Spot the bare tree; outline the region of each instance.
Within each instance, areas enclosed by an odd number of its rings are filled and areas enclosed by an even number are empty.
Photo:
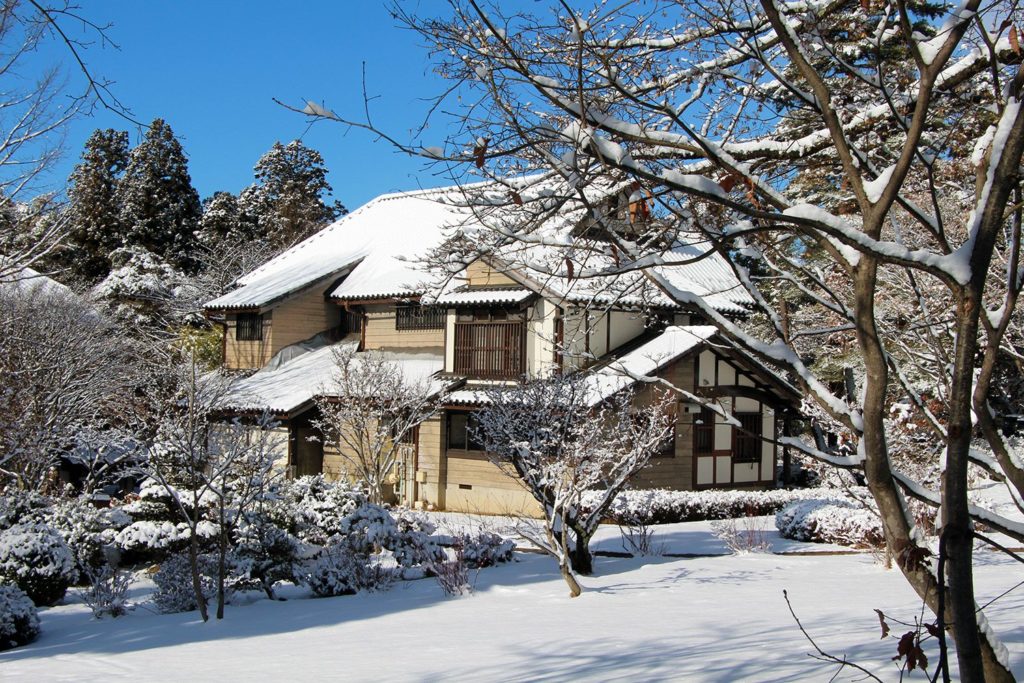
[[[11,480],[20,488],[37,490],[46,486],[51,473],[62,457],[74,451],[84,437],[116,433],[117,426],[133,426],[133,390],[141,383],[142,369],[134,349],[96,309],[64,287],[31,271],[21,270],[17,282],[0,284],[0,393],[4,407],[0,421],[0,479]]]
[[[371,502],[381,504],[388,498],[389,479],[401,461],[404,444],[413,442],[418,426],[438,413],[443,404],[444,390],[428,377],[416,378],[407,376],[401,363],[379,352],[359,352],[350,347],[337,347],[334,352],[335,368],[334,382],[316,400],[321,416],[314,424],[326,438],[333,443],[344,459],[344,466],[349,476],[360,481],[367,487]]]
[[[247,423],[237,420],[219,423],[211,418],[212,409],[228,388],[228,380],[215,374],[201,375],[194,359],[187,353],[184,361],[171,369],[179,382],[167,400],[159,417],[159,430],[143,473],[164,489],[189,530],[188,551],[196,602],[203,620],[208,620],[208,608],[200,574],[200,559],[203,538],[215,538],[218,562],[216,618],[223,619],[229,570],[228,557],[232,536],[245,515],[252,510],[282,470],[274,465],[282,456],[271,430],[275,425],[268,415]]]
[[[422,18],[394,9],[434,47],[438,67],[464,105],[450,139],[396,144],[446,165],[457,175],[483,175],[508,184],[509,210],[531,203],[529,194],[503,178],[537,168],[564,181],[567,192],[539,197],[516,231],[505,226],[481,241],[484,252],[511,242],[558,243],[531,227],[569,201],[585,204],[603,239],[576,235],[570,246],[615,257],[600,275],[645,269],[658,286],[714,324],[736,345],[790,376],[806,393],[809,411],[846,433],[857,454],[844,457],[790,438],[788,445],[839,466],[862,468],[882,517],[886,540],[906,578],[955,638],[960,674],[965,681],[1012,679],[991,629],[980,627],[973,582],[972,516],[1020,539],[1021,527],[967,502],[968,464],[975,462],[1006,482],[1018,503],[1024,499],[1024,468],[1004,442],[993,397],[1000,368],[1020,362],[1018,298],[1022,283],[1020,162],[1024,143],[1019,7],[1013,1],[987,4],[970,0],[952,8],[894,0],[816,4],[734,0],[631,3],[582,11],[554,2],[545,15],[505,13],[493,2],[453,0],[442,19]],[[714,254],[728,255],[762,325],[752,332],[672,282],[671,267]],[[944,465],[938,491],[894,468],[887,419],[899,400],[912,406]],[[939,573],[904,506],[904,494],[942,507]],[[806,351],[848,350],[863,370],[848,392],[836,392]],[[609,179],[635,183],[628,216],[589,202],[586,189]],[[975,418],[993,456],[978,456],[971,446]],[[665,243],[692,246],[690,259],[665,258]],[[324,106],[305,106],[313,117],[344,120]],[[902,343],[909,330],[927,344]],[[348,122],[374,130],[370,120]]]
[[[87,65],[83,54],[91,42],[113,45],[107,35],[107,27],[91,21],[67,0],[1,0],[0,6],[0,125],[0,214],[16,220],[0,220],[0,253],[6,258],[0,262],[0,281],[15,279],[24,267],[40,263],[59,245],[67,230],[67,215],[63,212],[52,213],[45,222],[33,221],[32,230],[26,233],[26,213],[34,211],[26,198],[39,193],[50,180],[46,177],[63,153],[64,135],[68,122],[99,104],[130,119],[127,109],[111,93],[108,82],[95,76]],[[38,54],[44,45],[51,42],[65,45],[67,61],[74,66],[69,71],[59,65],[40,68]]]
[[[674,437],[671,393],[655,388],[644,402],[628,389],[604,400],[587,372],[524,383],[512,388],[496,388],[486,391],[486,407],[477,414],[477,433],[490,460],[523,483],[543,510],[543,535],[532,535],[530,540],[556,559],[573,598],[582,592],[574,573],[589,574],[594,570],[589,544],[602,519],[606,518],[615,498],[667,440]],[[583,494],[595,490],[600,492],[591,505],[583,506]]]

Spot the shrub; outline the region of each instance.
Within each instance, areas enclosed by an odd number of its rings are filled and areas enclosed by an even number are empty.
[[[152,597],[159,611],[166,613],[176,613],[198,609],[192,578],[190,561],[186,552],[169,556],[160,566],[153,579],[157,589]],[[208,602],[216,596],[218,565],[217,557],[213,554],[200,554],[198,560],[201,589],[204,599]],[[226,582],[226,590],[233,588],[230,582]]]
[[[823,499],[846,500],[847,496],[839,489],[810,489],[747,491],[680,491],[652,489],[624,491],[616,497],[611,507],[610,520],[624,526],[634,525],[657,524],[723,519],[752,515],[756,516],[774,514],[794,500]],[[588,499],[599,495],[595,492],[584,495],[583,506],[588,508]]]
[[[445,556],[444,550],[439,545],[436,537],[432,535],[436,530],[436,526],[425,516],[403,509],[394,515],[394,535],[386,539],[385,545],[393,554],[398,565],[404,568],[428,565],[433,562],[443,560]]]
[[[0,651],[26,644],[32,641],[38,636],[40,628],[36,606],[26,593],[17,587],[9,585],[0,585]]]
[[[472,568],[481,568],[493,566],[499,563],[511,561],[515,548],[514,542],[499,535],[488,531],[480,531],[474,534],[460,534],[458,538],[461,549],[461,553],[467,565]]]
[[[880,518],[875,512],[850,500],[818,499],[799,501],[789,504],[776,515],[775,524],[782,536],[796,540],[823,543],[832,543],[849,546],[878,548],[885,544]]]
[[[448,550],[449,556],[430,564],[430,569],[445,594],[449,596],[463,595],[472,592],[473,586],[469,577],[469,567],[465,555],[465,547],[462,537],[457,537],[454,543]]]
[[[358,592],[360,582],[357,578],[360,562],[341,547],[325,548],[323,553],[314,561],[307,574],[306,581],[313,593],[319,597],[331,597],[343,595],[351,595]]]
[[[274,525],[265,516],[259,515],[251,518],[248,522],[237,529],[235,535],[235,546],[232,552],[232,565],[242,586],[262,589],[270,599],[274,599],[273,588],[274,584],[283,580],[300,583],[302,579],[300,564],[306,551],[300,541],[285,530]]]
[[[83,578],[107,565],[106,550],[114,545],[117,533],[132,522],[131,517],[119,508],[97,508],[85,497],[59,501],[52,507],[47,516],[48,524],[60,533],[74,555],[78,574]]]
[[[100,619],[106,616],[117,617],[126,614],[130,608],[127,599],[127,593],[134,580],[132,573],[107,565],[98,569],[92,568],[87,575],[89,581],[87,587],[79,592],[82,599],[91,610],[95,618]]]
[[[54,604],[63,598],[69,585],[76,579],[75,562],[74,556],[59,533],[44,524],[29,523],[16,525],[0,533],[0,581],[16,584],[39,606]]]
[[[326,482],[321,475],[303,477],[282,483],[276,491],[277,501],[269,510],[276,524],[301,540],[318,545],[326,545],[333,536],[343,532],[343,520],[358,508],[366,504],[365,494],[344,483]]]
[[[35,492],[29,491],[7,490],[0,497],[0,532],[18,524],[37,523],[45,523],[47,519],[47,513],[52,503],[51,498]]]

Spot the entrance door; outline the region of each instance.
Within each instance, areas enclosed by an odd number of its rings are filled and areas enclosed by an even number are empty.
[[[323,445],[322,440],[318,438],[318,432],[311,427],[295,427],[295,440],[293,453],[294,459],[294,471],[296,477],[321,474],[323,470]]]

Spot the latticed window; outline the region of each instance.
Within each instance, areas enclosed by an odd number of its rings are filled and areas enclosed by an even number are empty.
[[[263,316],[258,313],[238,313],[236,321],[236,325],[235,336],[237,341],[257,341],[262,340],[263,322]]]
[[[735,437],[735,442],[733,458],[734,462],[756,463],[760,460],[761,450],[762,417],[760,413],[737,413],[735,417],[739,420],[741,427],[734,429]]]
[[[694,432],[695,444],[694,449],[696,453],[706,454],[712,452],[715,426],[715,413],[704,406],[694,422]]]
[[[425,307],[418,304],[399,305],[396,310],[396,330],[418,330],[443,329],[445,325],[446,309],[438,307]]]

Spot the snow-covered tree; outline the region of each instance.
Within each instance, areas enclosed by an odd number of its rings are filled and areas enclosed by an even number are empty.
[[[332,189],[326,178],[327,171],[321,154],[296,140],[284,145],[278,142],[258,160],[254,169],[256,183],[242,191],[238,202],[244,213],[254,218],[258,223],[262,236],[280,249],[286,248],[313,234],[346,212],[345,207],[338,200],[331,201]]]
[[[280,473],[273,465],[282,456],[270,430],[275,425],[266,415],[248,425],[240,421],[218,422],[211,418],[212,410],[227,388],[227,380],[214,373],[202,375],[191,353],[186,348],[183,360],[169,369],[176,382],[160,410],[158,432],[142,472],[164,491],[181,519],[188,527],[188,554],[196,603],[204,622],[208,619],[207,591],[203,587],[201,538],[216,538],[216,618],[223,619],[229,571],[228,556],[233,535]]]
[[[1020,355],[1016,306],[1022,283],[1020,162],[1024,144],[1019,8],[1013,3],[984,4],[973,0],[943,8],[894,0],[822,3],[716,0],[699,4],[662,1],[580,10],[563,3],[514,14],[475,0],[453,0],[440,20],[400,14],[434,46],[438,72],[456,82],[449,91],[472,105],[449,139],[409,143],[404,149],[441,161],[465,176],[504,178],[534,169],[561,180],[564,191],[551,193],[510,184],[506,203],[522,220],[476,234],[482,252],[516,241],[535,243],[549,237],[536,226],[569,202],[586,206],[603,239],[576,239],[565,247],[603,253],[606,275],[652,265],[670,271],[663,244],[685,244],[695,253],[744,254],[757,268],[735,262],[735,275],[754,302],[753,315],[763,322],[755,332],[720,314],[703,299],[672,285],[671,275],[655,276],[660,286],[715,325],[737,346],[789,376],[807,394],[807,412],[841,430],[855,454],[842,456],[791,438],[786,443],[824,460],[863,471],[882,518],[885,540],[910,584],[936,615],[940,634],[953,634],[962,680],[1010,680],[998,641],[977,608],[973,584],[972,515],[1019,539],[1021,527],[967,503],[968,467],[973,461],[1006,481],[1014,498],[1024,507],[1024,467],[1002,438],[995,382]],[[889,419],[895,404],[910,405],[945,468],[937,491],[894,467]],[[802,350],[811,345],[844,351],[864,369],[842,391],[816,372]],[[941,506],[941,539],[937,564],[903,503],[906,494]],[[636,182],[619,212],[590,203],[588,190],[610,184]],[[560,270],[555,260],[552,275],[586,278],[595,272]],[[971,448],[972,436],[983,436],[992,457]],[[800,298],[795,316],[784,302],[786,289]],[[332,111],[307,105],[305,112],[340,121]],[[928,344],[917,348],[902,341],[909,330]]]
[[[417,426],[437,414],[443,404],[443,391],[428,378],[418,379],[407,377],[399,364],[379,352],[358,352],[353,348],[339,348],[334,352],[335,368],[333,382],[316,401],[321,415],[315,425],[344,457],[343,465],[348,476],[366,486],[372,503],[381,504],[387,500],[390,479],[401,460],[404,447],[414,442]]]
[[[0,284],[0,401],[5,406],[0,417],[0,479],[15,483],[16,488],[40,489],[46,487],[50,473],[64,455],[75,448],[81,435],[127,423],[132,415],[132,397],[140,375],[140,366],[135,351],[114,326],[100,312],[66,288],[38,275],[30,279],[24,272],[17,283]]]
[[[529,539],[555,558],[574,598],[582,592],[574,573],[591,574],[592,560],[589,544],[601,521],[608,516],[615,498],[674,433],[669,393],[656,389],[643,401],[629,389],[603,400],[596,384],[586,372],[523,383],[513,388],[500,388],[487,391],[487,407],[476,414],[478,436],[490,460],[522,482],[543,510],[544,535],[533,535]]]
[[[68,197],[69,201],[68,232],[61,260],[71,270],[72,274],[86,282],[94,282],[110,273],[110,252],[122,246],[123,229],[115,196],[119,180],[129,161],[129,144],[127,132],[111,129],[101,130],[97,129],[86,141],[81,159],[69,179]]]
[[[238,197],[229,192],[219,191],[203,201],[199,238],[203,245],[210,247],[223,243],[235,243],[257,239],[257,222],[253,216],[242,210]]]
[[[160,257],[179,270],[190,271],[194,268],[195,235],[201,215],[201,207],[198,194],[192,186],[185,152],[170,127],[164,120],[157,118],[150,125],[142,142],[132,150],[129,161],[115,193],[115,198],[124,232],[124,246],[142,248]]]

